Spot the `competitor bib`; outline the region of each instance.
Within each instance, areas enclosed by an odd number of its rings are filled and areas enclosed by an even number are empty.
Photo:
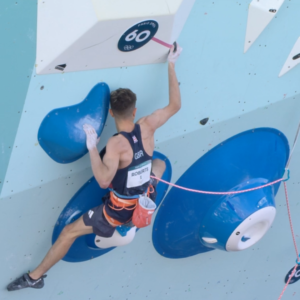
[[[151,168],[152,164],[151,160],[149,160],[137,166],[133,167],[128,170],[127,181],[126,187],[129,188],[138,187],[142,185],[150,180]]]

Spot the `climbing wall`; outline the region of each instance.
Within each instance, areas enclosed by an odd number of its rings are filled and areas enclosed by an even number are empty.
[[[296,257],[290,232],[282,186],[275,199],[277,214],[271,229],[258,243],[246,250],[238,252],[228,252],[216,250],[180,259],[170,259],[158,254],[152,244],[152,227],[140,230],[130,245],[117,248],[100,257],[79,263],[61,262],[48,272],[45,288],[39,291],[29,289],[9,294],[4,288],[10,281],[38,264],[50,247],[53,229],[62,210],[78,190],[92,175],[88,155],[70,164],[55,163],[39,145],[37,135],[40,124],[50,110],[80,103],[97,83],[106,82],[111,90],[121,87],[128,87],[137,94],[137,119],[168,103],[167,64],[146,64],[146,60],[137,66],[118,67],[82,72],[66,73],[56,69],[58,74],[40,76],[36,74],[32,36],[36,35],[36,6],[13,4],[3,0],[4,16],[0,21],[5,23],[6,41],[11,54],[18,49],[23,49],[24,60],[19,64],[12,60],[16,76],[5,77],[7,69],[1,71],[7,85],[1,92],[1,113],[6,112],[7,116],[2,126],[6,128],[5,138],[1,138],[2,155],[0,171],[1,181],[0,209],[2,246],[0,252],[1,273],[0,278],[2,286],[0,298],[14,300],[25,299],[97,299],[100,294],[103,299],[186,299],[229,300],[277,299],[284,285],[284,277],[294,265]],[[293,1],[285,2],[272,20],[244,55],[243,50],[247,28],[249,1],[196,1],[177,41],[184,49],[176,68],[182,96],[182,109],[155,134],[156,150],[167,156],[173,166],[172,182],[176,182],[197,160],[219,143],[241,132],[261,127],[271,127],[282,132],[292,146],[300,117],[299,66],[294,67],[280,78],[278,76],[299,37],[299,17],[300,3]],[[300,145],[294,152],[290,167],[291,179],[287,182],[297,242],[299,243],[299,215]],[[99,149],[105,145],[108,139],[116,130],[112,119],[108,117],[100,141]],[[300,294],[300,285],[296,282],[288,287],[282,299],[292,299]],[[151,40],[145,47],[157,47],[167,54],[167,48]],[[14,19],[15,43],[11,42],[10,27]],[[127,27],[119,31],[119,38],[132,25],[129,21]],[[54,62],[53,67],[59,64],[69,64],[64,60]],[[16,83],[23,87],[22,93],[15,88]],[[204,126],[199,122],[205,118],[210,118]],[[172,43],[172,38],[164,42]]]

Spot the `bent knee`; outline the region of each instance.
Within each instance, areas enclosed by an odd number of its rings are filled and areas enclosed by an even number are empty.
[[[71,238],[76,238],[76,233],[75,235],[74,227],[73,223],[71,224],[69,224],[65,226],[60,235],[60,237],[66,239],[66,238],[73,239]]]

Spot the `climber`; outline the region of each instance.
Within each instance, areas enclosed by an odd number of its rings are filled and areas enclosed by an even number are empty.
[[[99,154],[96,146],[99,140],[93,127],[89,125],[84,125],[84,130],[86,134],[86,142],[90,157],[93,174],[102,189],[110,188],[111,192],[103,198],[103,204],[90,210],[77,220],[65,227],[41,263],[34,271],[26,273],[8,285],[6,290],[13,291],[29,287],[39,289],[44,286],[45,273],[55,264],[64,257],[75,240],[80,236],[92,233],[105,237],[111,237],[118,225],[126,223],[131,220],[136,203],[135,195],[140,195],[146,192],[152,200],[155,200],[155,192],[157,181],[150,178],[150,172],[160,179],[165,171],[165,162],[158,159],[152,160],[154,148],[154,132],[179,110],[181,106],[180,90],[175,71],[175,64],[182,50],[177,44],[177,50],[174,45],[168,56],[169,94],[169,104],[162,109],[157,110],[153,113],[134,122],[136,111],[135,105],[137,96],[129,89],[118,89],[112,92],[110,101],[111,107],[109,111],[115,122],[118,133],[109,139],[106,147]]]

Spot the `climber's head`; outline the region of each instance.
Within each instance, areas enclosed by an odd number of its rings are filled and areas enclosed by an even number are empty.
[[[129,89],[124,88],[120,88],[110,93],[110,106],[111,104],[110,114],[117,119],[134,119],[136,111],[136,106],[135,108],[136,100],[136,95]]]

